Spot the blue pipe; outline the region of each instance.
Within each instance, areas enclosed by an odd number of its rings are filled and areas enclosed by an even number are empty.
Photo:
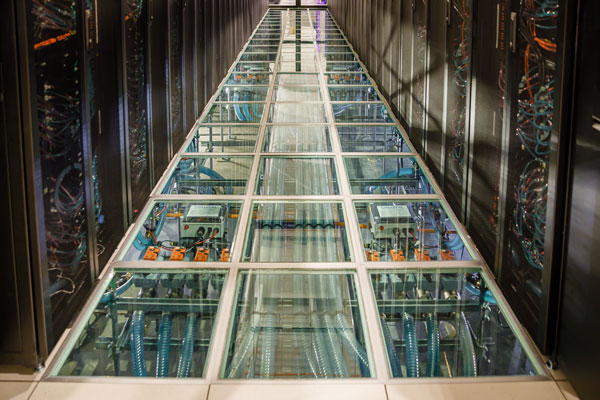
[[[473,377],[477,376],[477,362],[473,342],[466,318],[464,312],[461,312],[458,323],[459,325],[459,339],[463,360],[463,375],[469,377]]]
[[[156,377],[168,377],[169,371],[169,361],[172,324],[173,316],[171,312],[164,312],[161,317],[159,328],[158,342],[157,346],[156,373]]]
[[[178,378],[184,378],[190,376],[193,356],[195,335],[197,324],[197,314],[193,313],[189,313],[187,316],[184,331],[184,337],[182,341],[182,348],[178,364],[177,375]]]
[[[239,104],[234,104],[234,111],[237,118],[242,121],[245,121],[245,119],[244,115],[241,110]],[[234,101],[239,101],[239,93],[236,91],[234,94]]]
[[[403,315],[403,321],[405,345],[407,377],[419,377],[419,358],[418,345],[416,335],[416,330],[413,316],[405,312]]]
[[[381,323],[384,341],[388,354],[388,356],[392,373],[392,377],[396,378],[403,376],[401,366],[401,362],[397,353],[389,327],[386,322],[383,316],[380,316]]]
[[[478,297],[480,296],[480,290],[475,287],[472,283],[468,282],[467,282],[465,286],[465,289],[471,294]],[[492,304],[496,305],[497,303],[491,292],[487,289],[484,294],[484,301],[489,303]]]
[[[413,175],[415,171],[413,168],[407,168],[401,168],[397,170],[393,170],[386,173],[378,177],[377,179],[389,179],[393,178],[411,176]],[[366,189],[367,194],[371,194],[375,190],[381,186],[372,186]]]
[[[132,366],[134,377],[143,377],[147,376],[147,373],[145,361],[143,340],[144,332],[144,311],[134,311],[132,317],[132,326],[130,340],[130,350],[132,361]]]
[[[428,351],[427,360],[426,377],[438,377],[440,353],[440,333],[439,333],[437,316],[435,314],[431,313],[427,315],[426,322],[428,337]]]
[[[112,300],[116,297],[120,296],[126,291],[130,288],[133,283],[133,276],[132,276],[123,284],[115,289],[114,291],[110,290],[104,293],[101,298],[99,302],[99,304],[104,304]]]

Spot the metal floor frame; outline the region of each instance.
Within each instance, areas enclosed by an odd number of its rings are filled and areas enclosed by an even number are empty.
[[[334,384],[396,384],[421,382],[448,383],[448,378],[391,378],[383,339],[379,327],[378,313],[370,282],[369,271],[386,269],[466,269],[481,268],[482,275],[490,284],[490,290],[500,306],[507,314],[508,321],[534,365],[539,376],[460,378],[453,378],[451,382],[515,382],[552,380],[535,346],[512,312],[494,280],[493,274],[484,261],[463,226],[457,219],[425,164],[410,142],[405,131],[392,113],[393,123],[380,125],[397,126],[408,142],[411,153],[343,153],[336,126],[361,124],[335,124],[322,58],[325,53],[316,52],[319,84],[328,122],[320,124],[329,128],[332,151],[315,153],[272,153],[262,151],[267,126],[274,125],[267,122],[273,100],[273,92],[276,85],[284,37],[282,33],[269,86],[254,153],[213,153],[219,156],[253,156],[253,164],[244,195],[166,195],[161,193],[180,157],[206,154],[208,153],[185,153],[199,126],[205,125],[200,122],[209,111],[229,75],[245,52],[248,42],[202,113],[179,152],[175,155],[151,194],[149,201],[139,215],[147,216],[155,200],[180,200],[243,201],[236,235],[231,251],[231,262],[186,262],[118,261],[130,245],[144,221],[142,217],[130,227],[100,277],[100,281],[70,330],[66,332],[42,378],[45,382],[142,382],[147,381],[175,383],[172,379],[141,378],[67,377],[54,375],[75,342],[109,281],[115,268],[140,269],[154,268],[169,269],[226,269],[228,273],[214,330],[204,378],[187,378],[186,382],[202,384],[246,384],[250,385],[295,384],[327,385],[333,381],[261,380],[229,380],[220,378],[219,373],[224,357],[231,311],[233,307],[238,271],[247,269],[320,270],[341,270],[356,271],[361,292],[369,341],[373,358],[374,378],[350,379],[336,379]],[[244,244],[254,201],[338,201],[343,203],[352,257],[352,262],[326,263],[264,263],[242,262]],[[354,202],[359,200],[437,200],[444,206],[474,261],[367,262],[364,254]],[[340,195],[322,196],[268,196],[255,194],[255,185],[262,156],[328,156],[334,158],[340,189]],[[342,155],[410,156],[416,158],[420,167],[431,183],[435,194],[425,195],[360,195],[352,194]],[[270,9],[253,34],[261,31],[261,24],[274,14],[283,12],[286,25],[281,32],[287,32],[291,10]],[[391,111],[389,106],[349,42],[344,36],[382,102]],[[328,13],[322,9],[302,9],[297,11],[307,13],[313,27],[312,12]],[[317,45],[315,28],[311,30],[315,50]],[[211,125],[235,125],[248,126],[248,124],[212,124]],[[320,125],[312,123],[298,123],[293,125]],[[289,104],[308,103],[298,101]]]

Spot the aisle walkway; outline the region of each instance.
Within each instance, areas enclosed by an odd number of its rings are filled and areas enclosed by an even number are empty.
[[[467,392],[488,398],[562,398],[531,343],[509,309],[470,239],[451,211],[438,186],[406,137],[362,64],[326,10],[269,10],[162,178],[138,220],[121,243],[84,313],[79,316],[32,398],[43,399],[63,398],[67,386],[76,387],[79,398],[121,397],[232,398],[346,399],[463,398]],[[190,378],[194,386],[171,380],[135,380],[119,386],[105,376]],[[451,377],[506,376],[495,383],[446,384]],[[441,377],[419,386],[405,378]],[[328,384],[313,384],[325,378]]]

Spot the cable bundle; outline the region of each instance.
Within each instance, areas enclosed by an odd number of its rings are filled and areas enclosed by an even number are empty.
[[[521,245],[526,260],[533,268],[542,269],[544,258],[545,220],[547,197],[547,164],[552,130],[554,82],[553,74],[554,65],[552,61],[557,49],[555,41],[558,19],[558,0],[526,0],[522,6],[520,24],[520,34],[526,45],[523,54],[523,75],[519,84],[516,134],[520,141],[522,150],[526,150],[531,158],[522,171],[514,192],[515,206],[512,221],[512,230]]]
[[[142,15],[144,0],[128,0],[126,6],[127,13],[125,17],[127,28],[127,40],[128,44],[126,61],[127,67],[127,84],[129,139],[130,167],[130,174],[134,183],[139,183],[143,178],[148,167],[147,116],[145,92],[146,88],[145,43],[142,26],[138,22]]]
[[[468,7],[467,0],[462,0],[462,2],[455,1],[454,7],[462,21],[460,25],[460,37],[455,39],[455,50],[453,55],[454,73],[453,83],[457,96],[451,124],[451,135],[452,139],[449,156],[454,162],[457,167],[454,172],[458,182],[462,182],[463,177],[462,172],[464,168],[464,142],[466,126],[466,102],[469,76],[470,60],[470,32]]]

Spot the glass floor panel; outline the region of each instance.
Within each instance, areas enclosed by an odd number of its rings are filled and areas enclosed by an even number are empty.
[[[361,305],[356,272],[305,272],[253,270],[243,270],[239,274],[234,304],[235,310],[230,323],[230,331],[221,377],[232,379],[303,379],[358,378],[372,376],[370,352],[365,333],[365,321]]]
[[[347,102],[354,102],[377,101],[381,100],[375,90],[372,86],[330,86],[328,88],[330,100],[333,102],[338,102],[342,101]]]
[[[317,63],[312,56],[310,57],[306,57],[302,56],[300,62],[295,59],[291,61],[280,61],[278,68],[279,71],[284,73],[289,72],[294,72],[311,73],[318,72],[318,67]]]
[[[277,79],[275,85],[319,85],[319,80],[317,74],[310,74],[288,73],[282,73],[277,75]]]
[[[414,157],[376,156],[368,156],[347,157],[343,157],[352,193],[357,194],[377,194],[381,195],[390,194],[400,195],[409,194],[429,194],[433,193],[431,186],[425,175],[420,168]]]
[[[396,126],[361,125],[337,125],[338,136],[340,140],[343,152],[411,152],[407,141],[406,141],[400,131]]]
[[[177,166],[162,191],[163,194],[188,194],[241,195],[245,194],[247,182],[253,162],[253,157],[247,156],[230,156],[226,157],[214,156],[185,156],[180,159]]]
[[[356,73],[348,71],[343,70],[340,68],[348,67],[353,64],[336,64],[338,69],[333,69],[326,74],[327,85],[372,85],[371,81],[366,74],[362,73]]]
[[[171,201],[157,200],[152,203],[150,211],[146,217],[143,224],[138,230],[126,251],[119,259],[129,261],[143,260],[148,261],[187,261],[202,262],[206,261],[221,262],[230,262],[231,249],[236,233],[242,201]]]
[[[105,289],[74,342],[69,346],[66,358],[59,365],[52,375],[67,376],[95,376],[201,378],[204,374],[222,291],[227,272],[219,270],[159,269],[117,269],[111,272],[110,278],[105,284]]]
[[[276,102],[291,101],[295,102],[304,101],[322,101],[321,91],[319,86],[275,86],[273,92],[273,96],[272,101]]]
[[[327,118],[324,104],[320,103],[277,103],[271,105],[268,121],[270,123],[327,123]]]
[[[277,57],[277,53],[245,53],[240,57],[240,61],[257,61],[264,62],[266,61],[273,62],[275,61]]]
[[[231,126],[233,125],[199,125],[194,135],[185,151],[192,153],[217,152],[254,152],[260,129],[260,125]]]
[[[268,126],[266,130],[263,151],[266,152],[331,152],[331,141],[328,127],[324,126],[279,126]]]
[[[479,260],[473,243],[455,219],[446,200],[431,194],[432,176],[383,101],[383,97],[327,10],[270,10],[236,60],[184,142],[161,177],[159,186],[126,234],[81,317],[77,319],[48,370],[51,375],[78,377],[193,377],[210,386],[226,379],[310,380],[346,377],[357,382],[385,385],[399,382],[388,378],[384,368],[389,368],[394,378],[428,376],[548,375],[530,339],[506,306],[494,281]],[[217,315],[222,291],[228,294],[228,308]],[[219,329],[218,348],[210,349],[214,327]],[[229,269],[236,273],[226,280]]]
[[[249,45],[250,46],[278,46],[280,41],[279,39],[273,40],[265,40],[257,39],[255,40],[250,40]]]
[[[330,73],[336,72],[339,73],[346,72],[353,73],[358,73],[363,72],[362,66],[357,62],[325,62],[321,61],[325,72]],[[326,78],[330,75],[326,74],[325,76]]]
[[[269,86],[252,86],[247,85],[243,86],[224,86],[214,101],[223,102],[246,102],[255,101],[264,102],[266,99]]]
[[[438,201],[380,200],[368,202],[359,201],[354,203],[365,257],[367,261],[433,261],[472,260],[471,256],[463,241],[445,210]]]
[[[246,235],[245,246],[243,261],[256,262],[338,262],[351,261],[351,254],[348,244],[348,240],[342,204],[334,201],[326,202],[257,202],[253,204],[249,229]]]
[[[272,73],[274,69],[275,64],[268,62],[239,62],[235,64],[233,72],[256,74],[260,73],[265,74]],[[268,78],[271,79],[270,75]],[[228,82],[227,84],[232,84]]]
[[[272,78],[272,74],[261,71],[251,72],[240,72],[236,71],[229,75],[226,81],[226,85],[246,85],[252,87],[258,87],[259,85],[263,85],[268,88]]]
[[[335,122],[340,123],[392,123],[393,121],[387,108],[381,103],[355,103],[345,104],[333,103],[332,106]]]
[[[208,112],[201,121],[203,123],[260,123],[265,107],[265,103],[214,103]]]
[[[423,269],[419,270],[382,270],[369,272],[376,301],[390,370],[394,378],[499,376],[516,375],[538,375],[537,371],[507,319],[506,310],[499,306],[478,270]]]
[[[281,47],[282,54],[289,53],[303,53],[305,52],[310,53],[314,53],[316,50],[315,45],[311,42],[309,43],[299,42],[284,42]]]
[[[280,43],[276,42],[274,44],[270,45],[254,46],[256,45],[248,46],[246,47],[245,52],[248,53],[277,53],[279,48],[279,44]]]
[[[264,157],[261,159],[256,192],[257,195],[335,195],[339,194],[339,190],[333,157],[293,157]]]

